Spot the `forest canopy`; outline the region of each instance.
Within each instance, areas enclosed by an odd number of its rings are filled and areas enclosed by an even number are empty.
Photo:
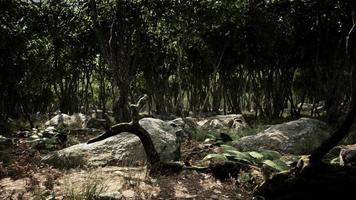
[[[303,104],[312,105],[310,116],[317,116],[324,111],[327,120],[333,121],[346,112],[351,101],[352,83],[356,73],[351,74],[355,62],[355,14],[356,2],[352,0],[326,0],[322,1],[306,0],[223,0],[219,1],[205,0],[180,1],[176,0],[110,0],[106,1],[84,0],[65,0],[61,1],[43,0],[1,0],[0,5],[0,126],[4,130],[9,119],[25,118],[31,121],[31,116],[37,113],[49,113],[59,110],[63,113],[88,112],[93,109],[112,110],[117,122],[129,121],[129,102],[134,102],[145,93],[149,96],[148,111],[160,115],[172,114],[179,116],[201,113],[230,113],[253,112],[257,117],[273,119],[288,115],[299,118]]]
[[[347,199],[355,195],[356,176],[356,0],[0,0],[0,199],[134,199]]]

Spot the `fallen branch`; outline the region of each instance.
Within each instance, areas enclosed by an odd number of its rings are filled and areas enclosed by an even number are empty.
[[[205,167],[195,166],[186,166],[182,163],[176,162],[161,162],[159,155],[155,148],[151,138],[148,132],[139,124],[139,120],[142,118],[139,114],[140,109],[144,106],[145,102],[148,99],[147,94],[140,98],[136,104],[130,104],[132,122],[127,123],[123,123],[117,124],[111,127],[106,131],[100,135],[96,137],[91,139],[87,142],[88,144],[100,141],[105,139],[119,134],[123,132],[128,132],[138,136],[144,148],[145,152],[147,156],[147,160],[149,165],[150,175],[160,175],[164,174],[177,173],[183,170],[193,170],[206,173],[211,173],[214,177],[222,179],[233,177],[237,177],[241,169],[245,169],[253,167],[247,164],[237,162],[225,161],[227,162],[212,163]]]
[[[139,110],[144,106],[145,102],[148,98],[147,95],[145,95],[139,99],[137,103],[130,106],[131,112],[132,121],[128,123],[123,123],[117,124],[113,126],[108,130],[98,136],[87,141],[87,144],[94,143],[119,134],[123,132],[128,132],[138,136],[145,150],[148,162],[151,168],[154,168],[161,165],[160,158],[155,148],[151,138],[149,134],[139,123],[139,119],[141,119],[141,116],[139,116]]]

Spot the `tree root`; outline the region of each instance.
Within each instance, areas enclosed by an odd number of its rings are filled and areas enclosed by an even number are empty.
[[[328,164],[310,165],[307,163],[302,166],[298,166],[288,171],[274,175],[271,179],[267,180],[260,186],[257,189],[254,193],[255,196],[261,196],[265,199],[281,200],[308,199],[349,199],[350,196],[354,196],[354,190],[356,187],[356,168],[345,166],[330,165]]]

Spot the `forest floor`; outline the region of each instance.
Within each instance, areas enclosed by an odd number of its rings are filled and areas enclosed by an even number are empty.
[[[153,177],[147,176],[147,170],[145,166],[131,167],[108,166],[100,168],[90,169],[80,168],[82,169],[63,170],[55,169],[41,163],[40,160],[47,152],[39,151],[31,148],[29,144],[25,138],[18,138],[17,142],[9,152],[9,156],[10,162],[6,165],[0,163],[0,199],[89,199],[91,196],[99,193],[111,196],[116,193],[124,199],[245,199],[247,200],[252,198],[252,192],[257,183],[247,175],[244,181],[243,171],[240,179],[217,180],[211,174],[207,174],[194,171],[184,171],[178,174],[174,174],[166,176]],[[190,163],[194,164],[213,151],[213,148],[201,148],[202,143],[197,141],[191,141],[182,145],[182,160],[189,160]],[[82,142],[86,141],[87,137],[77,139]]]

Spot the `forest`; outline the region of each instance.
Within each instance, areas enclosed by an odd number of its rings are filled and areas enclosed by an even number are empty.
[[[0,0],[0,199],[66,199],[70,200],[141,199],[277,199],[353,199],[356,183],[356,1],[348,0]]]

